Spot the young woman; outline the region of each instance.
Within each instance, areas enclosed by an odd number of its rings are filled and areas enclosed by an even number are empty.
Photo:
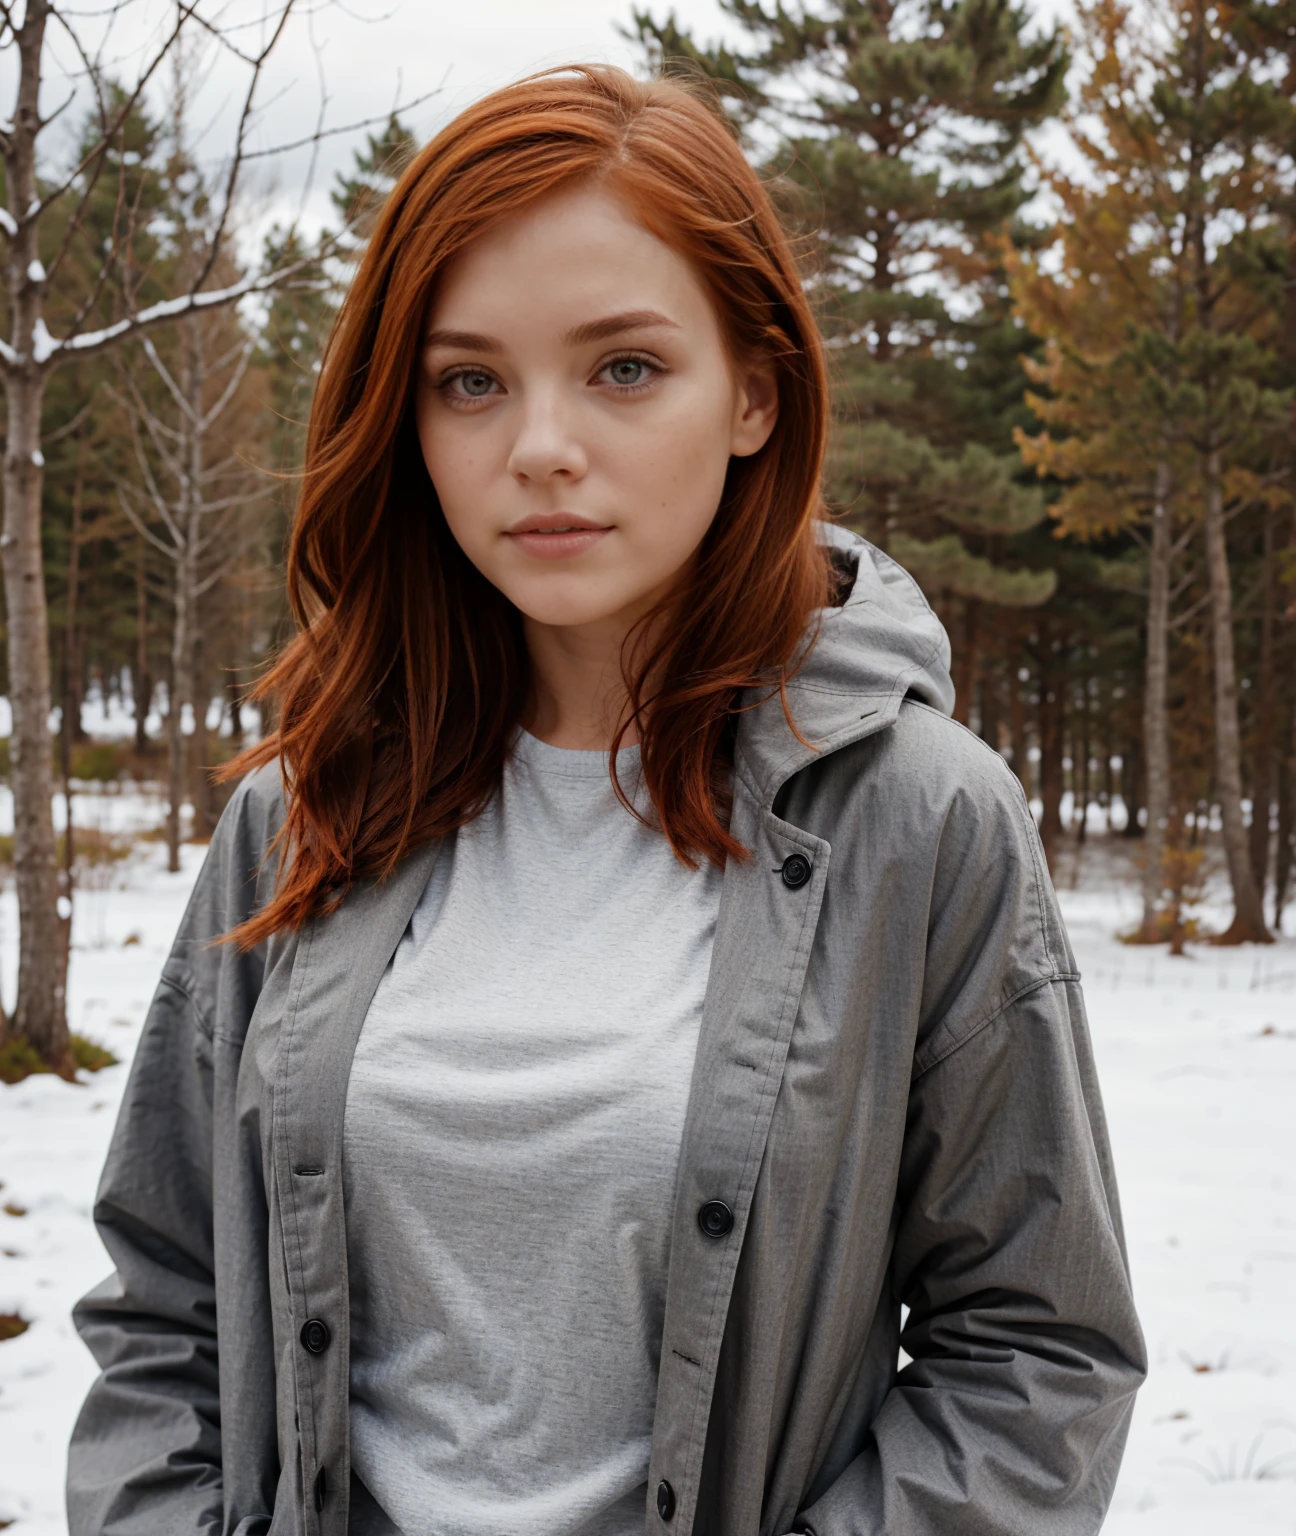
[[[823,359],[792,255],[765,193],[717,114],[681,87],[586,67],[545,74],[495,94],[454,121],[412,164],[391,196],[340,317],[319,383],[288,576],[300,630],[263,685],[280,711],[221,821],[148,1017],[98,1195],[96,1219],[117,1271],[78,1304],[75,1323],[102,1367],[71,1441],[68,1498],[72,1536],[372,1536],[688,1536],[1070,1536],[1100,1527],[1144,1364],[1077,975],[1021,788],[997,755],[951,719],[947,639],[913,583],[887,556],[825,522],[818,490],[828,410]]]

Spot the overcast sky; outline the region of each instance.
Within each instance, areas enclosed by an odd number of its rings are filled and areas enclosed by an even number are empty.
[[[331,129],[386,114],[392,106],[434,93],[404,115],[420,139],[425,139],[459,110],[489,90],[536,69],[578,61],[610,61],[632,69],[640,62],[637,50],[616,30],[629,22],[633,0],[296,0],[296,9],[262,79],[249,143],[260,151],[311,135],[325,94],[325,125]],[[302,210],[308,228],[333,217],[328,194],[339,172],[348,170],[364,134],[353,131],[326,138],[316,158],[302,150],[257,161],[247,187],[248,211],[258,229],[274,218],[285,223]],[[110,37],[102,36],[109,7],[88,0],[57,0],[56,8],[80,31],[80,47],[123,83],[132,81],[175,15],[175,0],[120,0]],[[200,159],[212,165],[229,151],[245,89],[246,71],[225,51],[209,46],[198,64],[189,130]],[[78,52],[65,28],[50,26],[42,107],[47,114],[71,97],[69,106],[45,141],[45,165],[70,154],[73,132],[89,101],[77,98]],[[200,13],[223,24],[246,49],[252,48],[266,14],[277,14],[282,0],[200,0]],[[660,16],[672,9],[703,40],[741,38],[713,0],[647,0]],[[15,60],[11,48],[0,57],[0,112],[12,111]],[[165,70],[155,80],[150,104],[159,111],[169,80]],[[1055,14],[1062,0],[1036,0],[1041,15]]]
[[[578,61],[607,61],[634,68],[638,54],[615,28],[629,23],[632,0],[428,0],[359,0],[359,5],[324,13],[314,27],[329,91],[335,96],[329,115],[340,124],[386,108],[400,93],[406,100],[438,87],[438,96],[408,115],[422,139],[487,91],[539,68]],[[713,0],[673,0],[677,15],[709,36],[720,30],[720,14]],[[300,97],[317,100],[314,79],[283,66],[283,77],[300,74]],[[329,157],[336,166],[350,162],[350,145]],[[295,116],[284,98],[284,124]]]
[[[435,91],[433,98],[406,114],[419,138],[426,138],[457,111],[489,90],[538,68],[577,61],[610,61],[633,69],[637,53],[615,28],[629,22],[632,0],[301,0],[257,91],[261,109],[249,141],[262,149],[308,136],[316,124],[322,85],[327,94],[326,124],[335,127],[386,114],[391,107]],[[130,0],[122,6],[110,39],[101,35],[106,7],[70,0],[59,7],[80,30],[81,46],[124,82],[132,79],[175,13],[174,0]],[[217,160],[232,139],[247,74],[235,60],[210,47],[200,63],[198,88],[190,115],[202,159]],[[312,160],[304,151],[257,163],[258,205],[283,215],[299,204]],[[75,91],[80,66],[75,45],[65,29],[50,26],[42,109],[49,113]],[[306,210],[316,218],[329,216],[328,191],[338,171],[349,168],[362,133],[329,137],[319,154]],[[202,14],[232,22],[243,46],[252,46],[259,18],[279,0],[212,0],[201,5]],[[672,0],[677,16],[707,38],[729,31],[714,0]],[[81,104],[75,99],[46,140],[46,156],[67,155]],[[12,111],[15,62],[11,48],[0,61],[0,111]],[[151,96],[156,109],[167,81],[164,72]]]

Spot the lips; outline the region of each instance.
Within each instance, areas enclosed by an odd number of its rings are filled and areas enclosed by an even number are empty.
[[[507,531],[507,536],[519,548],[529,555],[546,559],[568,558],[586,552],[613,530],[609,527],[577,514],[557,511],[531,514]]]

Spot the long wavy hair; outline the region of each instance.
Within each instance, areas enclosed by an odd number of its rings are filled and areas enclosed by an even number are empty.
[[[429,299],[448,260],[486,229],[573,183],[613,191],[649,231],[687,257],[708,291],[735,359],[766,359],[776,371],[780,411],[771,437],[756,455],[731,460],[719,509],[692,565],[647,644],[623,652],[627,701],[617,742],[633,724],[639,735],[644,779],[659,827],[685,864],[748,856],[728,828],[728,780],[735,713],[745,688],[782,690],[829,590],[828,564],[815,533],[828,411],[823,351],[790,243],[766,192],[713,103],[680,81],[640,82],[616,67],[578,66],[544,72],[493,93],[458,116],[410,162],[385,204],[331,334],[312,410],[299,501],[288,553],[287,588],[298,629],[251,695],[277,704],[277,728],[225,766],[226,778],[279,758],[287,802],[275,896],[229,937],[246,947],[335,907],[355,880],[386,877],[410,849],[477,817],[496,789],[528,696],[529,666],[518,610],[472,566],[448,530],[422,456],[412,416],[416,360]]]

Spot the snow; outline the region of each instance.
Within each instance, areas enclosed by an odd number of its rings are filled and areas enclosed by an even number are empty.
[[[0,207],[0,229],[11,238],[17,234],[17,224],[10,212],[7,208]],[[0,133],[11,131],[11,127],[0,122]]]
[[[1059,893],[1082,972],[1120,1186],[1135,1286],[1151,1359],[1105,1533],[1111,1536],[1292,1536],[1296,1515],[1296,1176],[1291,1155],[1292,1102],[1296,1081],[1296,934],[1269,948],[1217,950],[1195,945],[1183,961],[1157,950],[1123,947],[1113,936],[1138,915],[1132,846],[1096,828],[1078,861],[1070,843],[1058,874]],[[74,1029],[109,1044],[123,1062],[74,1086],[43,1076],[0,1091],[0,1199],[27,1214],[0,1214],[0,1312],[17,1309],[32,1322],[28,1332],[0,1347],[0,1519],[15,1519],[14,1536],[64,1536],[62,1485],[67,1437],[96,1367],[69,1322],[70,1305],[111,1268],[90,1221],[95,1187],[141,1022],[204,849],[186,844],[181,874],[167,874],[162,844],[142,841],[129,862],[101,867],[75,900],[69,1007]],[[73,798],[77,822],[124,830],[158,823],[162,805],[130,789]],[[12,991],[16,949],[14,897],[0,894],[0,973]],[[1217,877],[1202,917],[1218,925],[1224,917]]]
[[[281,286],[306,265],[303,261],[280,269],[254,274],[240,282],[221,289],[191,293],[157,303],[106,327],[60,339],[52,336],[43,317],[38,317],[33,326],[32,360],[42,366],[61,352],[86,352],[101,349],[121,337],[139,331],[159,322],[215,306],[230,304],[243,298],[263,293]],[[0,340],[0,360],[15,366],[22,359],[9,343]],[[35,281],[43,280],[43,267],[40,279],[34,275],[40,263],[33,261],[27,275]],[[0,228],[13,232],[0,217]]]
[[[135,722],[132,708],[129,672],[123,672],[117,691],[106,695],[99,680],[93,680],[82,706],[82,726],[95,740],[128,741],[135,736]],[[155,741],[162,737],[165,727],[167,692],[164,681],[155,687],[152,703],[145,722],[147,735]],[[224,699],[217,695],[210,702],[206,718],[207,731],[229,736],[231,727]],[[260,729],[260,711],[254,704],[243,703],[242,718],[246,740],[256,739]],[[0,694],[0,738],[12,733],[12,711],[8,698]],[[61,724],[61,709],[56,706],[50,712],[48,723],[51,734],[57,734]],[[194,723],[191,705],[182,707],[182,727],[186,733],[192,733]],[[0,786],[0,799],[8,791]]]
[[[32,344],[32,357],[38,365],[43,364],[63,347],[63,343],[55,340],[49,331],[44,316],[39,316],[33,325]]]
[[[99,330],[80,333],[63,341],[51,342],[49,355],[58,350],[75,351],[96,350],[123,336],[162,321],[207,308],[229,304],[242,298],[277,288],[305,266],[306,262],[298,262],[284,268],[252,275],[240,282],[218,290],[205,290],[162,301]],[[40,362],[46,360],[38,355],[35,361]]]
[[[46,272],[41,262],[37,259],[33,259],[29,264],[27,271],[27,275],[30,281],[37,283],[43,283],[46,279]]]

